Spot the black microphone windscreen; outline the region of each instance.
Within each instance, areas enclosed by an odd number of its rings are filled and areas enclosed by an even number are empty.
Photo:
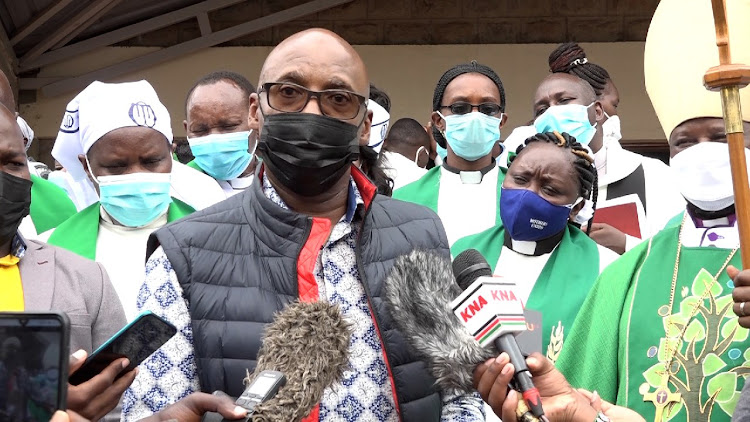
[[[297,302],[288,306],[276,315],[265,331],[257,365],[253,376],[265,370],[281,371],[286,377],[286,385],[280,388],[276,396],[257,406],[252,421],[299,421],[308,414],[322,398],[325,389],[341,379],[349,364],[349,346],[352,329],[342,316],[339,307],[326,302]]]
[[[482,348],[464,329],[450,307],[450,302],[462,293],[455,282],[449,258],[432,252],[416,250],[397,259],[385,283],[385,300],[395,325],[415,351],[424,357],[432,374],[441,388],[469,392],[473,391],[473,371],[476,365],[495,355],[494,351]]]
[[[484,276],[491,277],[492,271],[490,266],[482,254],[475,249],[467,249],[459,254],[454,260],[452,266],[457,282],[462,291],[467,289],[477,278]]]

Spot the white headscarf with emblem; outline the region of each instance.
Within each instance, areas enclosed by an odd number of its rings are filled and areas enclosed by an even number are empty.
[[[379,153],[381,149],[389,127],[390,115],[388,111],[379,104],[372,100],[368,100],[368,110],[372,111],[373,115],[369,141],[367,146],[369,146]]]
[[[125,127],[149,127],[163,134],[171,145],[173,137],[169,112],[161,102],[152,86],[145,80],[135,82],[113,83],[93,82],[68,103],[51,155],[68,171],[73,181],[78,184],[85,194],[96,196],[95,190],[78,158],[79,155],[87,153],[94,143],[113,130]]]

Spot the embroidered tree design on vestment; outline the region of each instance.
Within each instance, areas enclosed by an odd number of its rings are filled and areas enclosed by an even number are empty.
[[[666,337],[661,339],[658,351],[659,362],[643,373],[648,385],[641,386],[642,391],[659,386],[667,375],[671,389],[681,395],[681,401],[667,410],[665,419],[670,420],[685,408],[688,420],[710,420],[715,403],[728,415],[733,414],[741,391],[738,385],[739,377],[750,375],[750,350],[747,346],[748,330],[739,326],[737,317],[732,311],[731,291],[722,297],[723,287],[703,268],[695,278],[689,292],[686,287],[679,293],[682,298],[678,312],[663,317],[663,321]],[[677,350],[670,362],[666,362],[671,350]],[[740,365],[731,362],[740,358],[739,353],[744,362]],[[727,356],[730,348],[736,357]]]

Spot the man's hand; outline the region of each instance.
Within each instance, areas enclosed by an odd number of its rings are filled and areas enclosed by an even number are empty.
[[[621,255],[625,252],[626,246],[626,235],[622,232],[614,227],[605,223],[593,223],[591,226],[591,230],[589,234],[590,238],[600,245],[608,248]],[[585,232],[587,227],[584,225],[581,229]]]
[[[592,422],[596,417],[597,412],[590,404],[587,398],[572,388],[562,374],[554,368],[551,362],[538,353],[534,353],[527,360],[527,364],[533,376],[533,380],[542,397],[542,404],[547,418],[553,422]],[[516,420],[516,409],[518,405],[519,394],[513,390],[508,391],[508,385],[512,379],[514,372],[514,367],[509,362],[508,354],[503,353],[496,358],[479,365],[474,372],[474,383],[475,387],[485,401],[490,405],[494,412],[498,416],[505,422],[511,422]]]
[[[212,395],[204,393],[194,393],[171,405],[159,412],[145,419],[143,419],[139,422],[157,422],[173,420],[184,422],[200,422],[203,415],[207,412],[217,412],[226,419],[231,420],[236,420],[241,419],[247,415],[247,411],[241,407],[237,406],[233,400],[227,394],[217,395]]]
[[[68,384],[67,406],[71,410],[90,420],[99,420],[116,407],[123,393],[133,382],[137,373],[137,369],[125,374],[117,380],[115,379],[127,366],[129,362],[125,357],[114,361],[100,373],[88,381],[77,386]],[[69,373],[71,374],[81,367],[85,360],[87,355],[86,351],[80,350],[71,355]]]
[[[727,273],[734,283],[734,288],[732,292],[733,302],[734,300],[733,311],[738,317],[739,325],[745,328],[750,328],[750,270],[742,270],[742,271],[731,265],[727,267]]]

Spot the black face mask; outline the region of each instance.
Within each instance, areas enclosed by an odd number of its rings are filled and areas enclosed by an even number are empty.
[[[264,164],[277,180],[287,188],[301,196],[315,196],[327,191],[343,176],[352,163],[359,158],[359,142],[358,127],[334,118],[316,114],[304,113],[281,113],[265,116],[258,147],[263,159]]]
[[[0,244],[4,244],[9,241],[14,237],[23,218],[29,214],[31,199],[31,191],[32,181],[17,177],[0,171]]]

